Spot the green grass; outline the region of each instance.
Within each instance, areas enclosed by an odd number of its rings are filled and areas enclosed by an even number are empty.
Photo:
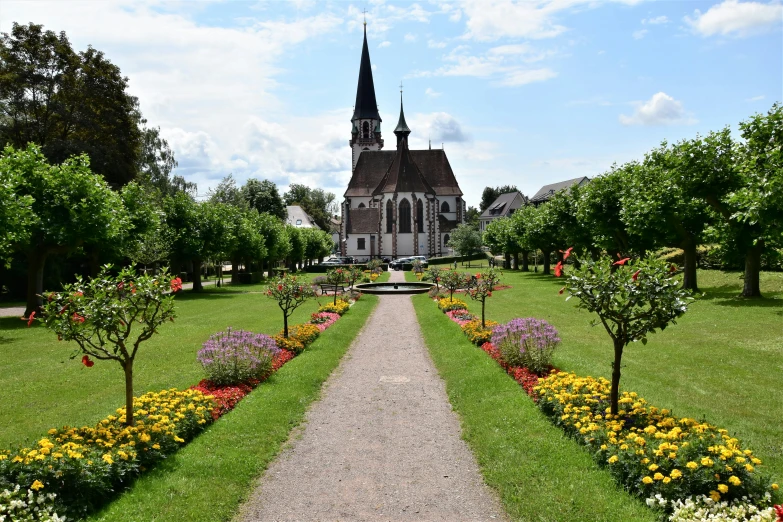
[[[319,397],[322,384],[337,365],[377,302],[376,296],[363,296],[350,311],[302,354],[287,364],[243,400],[236,409],[222,418],[184,448],[135,482],[132,488],[102,511],[89,519],[93,521],[138,521],[157,522],[168,521],[211,522],[232,519],[242,501],[247,498],[256,479],[278,453],[294,427],[300,423],[310,403]]]
[[[514,520],[537,521],[571,520],[652,522],[657,519],[643,503],[616,487],[609,474],[595,464],[590,455],[546,419],[518,385],[491,359],[482,351],[468,342],[459,328],[437,309],[432,300],[420,295],[412,298],[424,337],[439,373],[445,381],[450,402],[461,418],[463,436],[475,454],[486,482],[498,492],[508,513]]]
[[[58,342],[55,335],[38,323],[30,328],[16,317],[0,318],[0,359],[3,371],[0,375],[0,448],[37,440],[50,428],[66,425],[92,425],[124,404],[124,376],[119,364],[99,361],[91,368],[86,368],[76,359],[68,359],[77,347],[72,343]],[[141,346],[134,367],[134,389],[136,395],[172,387],[181,389],[197,383],[205,374],[196,359],[196,353],[209,336],[229,326],[273,335],[282,328],[282,313],[274,302],[262,294],[263,285],[226,286],[221,288],[207,287],[204,292],[197,294],[186,291],[176,297],[177,320],[161,326],[160,333]],[[290,319],[290,324],[306,322],[319,305],[312,299],[299,308]]]
[[[706,296],[695,301],[677,324],[649,337],[649,344],[635,343],[626,348],[623,358],[621,389],[637,392],[655,406],[672,409],[675,415],[706,420],[727,430],[756,452],[766,465],[759,468],[772,475],[778,482],[783,481],[783,406],[783,273],[761,273],[761,288],[764,299],[749,300],[738,298],[742,282],[738,274],[715,271],[699,271],[699,285]],[[611,377],[612,342],[602,326],[590,327],[592,315],[576,308],[576,300],[565,301],[565,295],[557,295],[563,281],[539,274],[505,271],[500,284],[511,284],[513,289],[497,291],[487,301],[487,318],[504,322],[516,317],[534,317],[546,320],[556,327],[562,340],[553,360],[559,368],[582,375]],[[480,304],[467,299],[473,313],[480,313]]]

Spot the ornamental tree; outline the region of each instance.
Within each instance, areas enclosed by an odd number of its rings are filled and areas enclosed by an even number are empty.
[[[327,270],[326,277],[327,283],[334,286],[334,295],[333,304],[336,305],[337,295],[337,287],[341,286],[345,283],[346,279],[346,270],[342,268],[336,268]]]
[[[448,244],[463,257],[481,252],[482,240],[481,233],[465,224],[461,224],[457,228],[453,230]]]
[[[267,296],[276,301],[284,316],[284,326],[283,331],[285,339],[289,337],[288,324],[288,318],[292,315],[294,311],[308,299],[314,297],[314,292],[310,285],[297,281],[297,277],[286,274],[276,280],[269,283],[267,289]]]
[[[681,288],[676,267],[652,258],[635,262],[625,258],[613,263],[611,258],[604,257],[596,261],[582,261],[581,266],[565,276],[569,299],[576,296],[579,300],[578,307],[595,313],[614,343],[614,356],[610,398],[612,415],[618,414],[619,383],[621,374],[621,362],[624,348],[632,342],[638,341],[647,344],[647,335],[658,330],[662,331],[670,324],[676,324],[675,320],[686,312],[691,297],[690,291]],[[597,325],[598,321],[592,320],[591,326]]]
[[[440,290],[441,278],[443,274],[447,271],[443,268],[438,266],[430,266],[427,271],[428,275],[436,285],[436,288],[439,293]]]
[[[126,426],[133,426],[133,365],[141,343],[151,338],[163,323],[174,320],[175,315],[172,295],[167,295],[169,290],[178,291],[182,288],[179,278],[170,281],[166,270],[157,276],[137,275],[133,269],[123,269],[115,276],[111,275],[112,265],[105,265],[96,278],[84,281],[79,276],[74,284],[65,284],[63,291],[45,294],[42,315],[44,324],[63,340],[77,342],[78,348],[71,357],[83,354],[82,363],[89,367],[94,364],[90,357],[100,360],[115,361],[124,369],[125,381]]]
[[[470,281],[467,291],[468,296],[472,299],[481,302],[481,324],[482,328],[486,328],[485,323],[485,303],[487,298],[492,296],[493,288],[500,282],[499,274],[494,268],[490,268],[475,275]]]
[[[350,265],[344,272],[345,282],[348,285],[351,292],[353,291],[353,287],[357,281],[363,277],[363,270],[358,266],[354,265]]]
[[[453,301],[453,293],[459,289],[468,286],[470,280],[470,276],[468,276],[455,270],[444,270],[441,276],[441,284],[449,291],[450,301]]]

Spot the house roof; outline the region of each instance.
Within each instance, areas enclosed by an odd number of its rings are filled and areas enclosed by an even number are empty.
[[[531,203],[538,203],[546,201],[552,197],[556,193],[567,188],[574,186],[579,186],[590,181],[588,177],[581,177],[543,186],[530,200]]]
[[[485,211],[481,214],[480,219],[493,219],[501,217],[506,217],[522,206],[525,202],[525,197],[519,192],[512,192],[502,194],[485,209]]]
[[[351,208],[348,213],[348,220],[347,233],[351,234],[360,233],[378,233],[379,229],[379,212],[377,208]]]
[[[371,196],[383,179],[396,155],[396,151],[363,151],[360,155],[344,197],[354,197]],[[427,182],[432,188],[437,196],[463,196],[449,163],[445,151],[437,149],[435,150],[410,150],[410,156]]]
[[[384,193],[409,192],[420,192],[433,194],[436,193],[426,180],[416,164],[413,160],[407,145],[407,138],[402,137],[394,158],[386,173],[373,192],[373,196]]]
[[[368,47],[365,24],[364,33],[364,38],[360,66],[354,114],[352,120],[361,119],[377,119],[380,123],[381,119],[378,111]]]
[[[286,209],[287,215],[286,222],[291,225],[302,228],[305,227],[321,229],[318,226],[307,213],[303,210],[301,206],[294,205],[292,206],[287,206]]]

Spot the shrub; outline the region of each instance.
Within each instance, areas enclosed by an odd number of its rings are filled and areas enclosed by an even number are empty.
[[[349,310],[350,306],[346,301],[341,300],[337,300],[334,304],[330,303],[325,305],[320,306],[318,309],[318,313],[328,312],[332,313],[336,313],[340,315],[343,315]]]
[[[37,491],[30,489],[21,489],[18,483],[13,488],[0,491],[0,521],[8,520],[16,522],[65,522],[66,518],[57,515],[55,503],[57,495],[40,491],[43,487],[42,483],[34,481],[33,486]]]
[[[725,430],[696,419],[674,417],[668,410],[655,408],[633,392],[622,392],[619,401],[620,409],[617,415],[610,413],[610,382],[603,378],[579,377],[572,373],[557,373],[541,379],[535,389],[540,398],[538,404],[542,411],[579,442],[586,445],[599,463],[606,466],[617,482],[630,492],[646,499],[658,495],[669,501],[696,495],[709,496],[714,502],[747,497],[750,503],[762,503],[777,486],[771,485],[769,479],[756,468],[763,463]]]
[[[229,327],[226,331],[213,334],[198,353],[197,358],[202,365],[210,380],[219,386],[239,383],[251,379],[263,380],[271,372],[272,360],[279,350],[273,338],[263,334],[257,334],[242,330],[234,330]]]
[[[550,369],[554,350],[560,341],[556,329],[545,321],[532,318],[517,318],[494,328],[491,341],[499,350],[504,362],[511,366],[526,367],[538,375],[542,375]]]
[[[443,298],[438,300],[438,308],[445,313],[445,312],[453,310],[463,309],[467,309],[467,304],[463,301],[458,299],[448,298]]]
[[[485,326],[483,327],[480,319],[474,319],[462,325],[463,332],[473,344],[480,346],[487,342],[489,342],[492,336],[492,329],[499,323],[489,320],[485,320]]]

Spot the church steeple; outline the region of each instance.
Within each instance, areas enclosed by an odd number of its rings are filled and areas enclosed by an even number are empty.
[[[394,133],[397,137],[397,147],[399,148],[402,141],[407,139],[407,138],[411,132],[410,128],[407,125],[404,115],[402,95],[402,87],[400,91],[401,95],[401,101],[400,114],[397,126],[394,130]]]
[[[352,134],[349,142],[352,148],[352,169],[356,166],[360,154],[364,151],[377,151],[383,148],[384,143],[381,134],[381,119],[377,105],[368,46],[365,20],[364,27],[364,35],[354,113],[352,119]]]

